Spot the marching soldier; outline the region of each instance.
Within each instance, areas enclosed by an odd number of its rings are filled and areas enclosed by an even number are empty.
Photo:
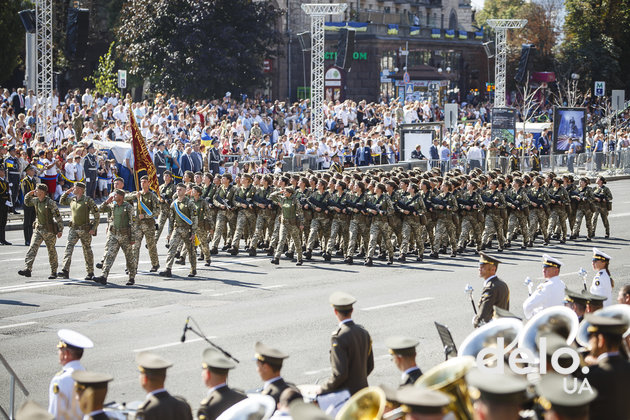
[[[548,228],[548,219],[545,210],[549,200],[549,197],[547,192],[543,186],[544,181],[541,176],[536,176],[532,182],[533,186],[528,193],[531,207],[529,211],[529,247],[533,247],[533,243],[538,228],[543,235],[544,245],[548,245],[549,243]]]
[[[441,244],[449,242],[451,249],[451,257],[455,257],[457,252],[456,229],[453,219],[453,215],[457,210],[458,206],[456,198],[452,193],[452,183],[449,181],[444,181],[440,187],[441,192],[437,197],[437,202],[432,206],[438,210],[437,215],[437,222],[435,227],[434,248],[431,256],[436,259],[439,256],[436,250]]]
[[[499,244],[498,247],[498,252],[502,252],[505,244],[505,233],[503,229],[503,220],[501,217],[501,210],[506,208],[506,204],[505,197],[498,189],[500,183],[497,179],[490,181],[489,185],[490,189],[482,196],[485,206],[486,211],[484,227],[484,232],[482,237],[482,241],[484,248],[491,240],[490,232],[494,229],[496,233]]]
[[[284,360],[290,356],[277,349],[269,347],[260,342],[255,342],[255,356],[258,374],[264,383],[261,393],[273,397],[278,404],[280,396],[284,390],[293,386],[284,381],[281,375],[281,371]]]
[[[388,216],[393,213],[393,206],[389,197],[385,192],[386,188],[384,184],[380,183],[376,185],[374,197],[370,200],[370,206],[368,210],[372,217],[370,228],[370,236],[368,248],[368,252],[364,265],[369,266],[373,266],[373,259],[377,243],[380,237],[385,239],[383,242],[388,254],[388,265],[393,264],[394,253],[392,241],[390,240],[391,232],[388,222]]]
[[[41,243],[45,242],[47,248],[51,273],[49,279],[57,279],[58,258],[55,246],[56,240],[62,236],[63,226],[63,222],[56,203],[48,195],[48,188],[46,184],[38,184],[36,189],[27,194],[24,202],[26,206],[34,207],[36,212],[36,223],[30,246],[25,259],[25,269],[18,271],[18,274],[27,277],[31,277],[32,269],[33,264]]]
[[[176,396],[172,396],[165,388],[165,384],[167,369],[173,366],[171,362],[155,354],[146,351],[137,353],[136,360],[140,374],[140,383],[142,387],[147,393],[146,399],[138,409],[135,416],[136,420],[192,420],[192,412],[190,407],[184,399]]]
[[[355,324],[352,319],[353,305],[356,301],[355,297],[343,292],[335,292],[329,297],[329,302],[333,306],[335,315],[339,322],[339,327],[332,336],[330,356],[332,371],[332,375],[322,386],[319,393],[323,394],[347,389],[351,395],[368,386],[367,378],[374,368],[374,357],[372,349],[372,341],[370,335],[362,326]]]
[[[11,243],[6,240],[6,226],[8,217],[8,213],[10,200],[10,195],[8,182],[4,179],[5,175],[5,167],[0,165],[0,244],[5,245],[11,245]]]
[[[276,248],[274,257],[271,261],[272,264],[278,265],[280,256],[285,245],[288,245],[289,236],[293,240],[297,253],[297,266],[301,266],[303,263],[301,232],[304,228],[304,223],[301,205],[298,203],[293,187],[286,187],[281,191],[277,191],[271,194],[268,198],[278,203],[282,216],[281,220],[279,245]]]
[[[116,196],[116,191],[118,190],[122,190],[126,195],[127,193],[128,192],[124,190],[124,179],[120,177],[116,177],[113,182],[113,189],[111,193],[110,193],[108,197],[112,197],[112,198]],[[100,262],[96,264],[96,268],[101,269],[103,268],[103,266],[105,259],[105,254],[104,254]],[[107,232],[109,232],[109,218],[108,220],[108,227],[106,231]]]
[[[170,216],[171,222],[167,239],[172,241],[168,254],[166,264],[166,270],[159,273],[159,276],[172,277],[171,269],[178,249],[181,244],[186,247],[191,266],[191,270],[187,277],[196,277],[196,264],[197,260],[194,248],[194,241],[198,223],[196,208],[192,200],[186,196],[186,186],[182,183],[177,185],[176,194],[170,209],[171,214]]]
[[[136,201],[137,220],[138,222],[134,234],[135,237],[133,246],[134,260],[139,262],[139,255],[143,237],[145,237],[152,267],[149,272],[156,272],[159,268],[159,261],[156,240],[156,222],[161,210],[161,206],[157,195],[149,189],[149,177],[145,175],[141,177],[140,182],[141,190],[134,193],[130,193],[126,195],[125,200],[129,202]]]
[[[79,406],[84,415],[82,420],[108,420],[109,418],[104,410],[104,404],[108,388],[108,383],[114,379],[111,375],[101,373],[84,371],[74,371],[71,376],[75,383],[74,387]]]
[[[588,186],[589,182],[589,178],[583,177],[579,180],[579,188],[576,189],[575,194],[570,198],[577,202],[576,217],[572,232],[571,239],[577,239],[579,236],[580,229],[582,222],[584,217],[587,230],[587,241],[591,241],[592,237],[594,236],[594,232],[592,224],[592,211],[591,206],[593,206],[593,194],[592,189]]]
[[[407,189],[409,196],[403,200],[405,205],[409,208],[414,208],[413,212],[407,209],[402,210],[403,217],[402,228],[402,242],[400,248],[400,255],[398,259],[399,262],[406,262],[405,254],[410,250],[409,244],[415,245],[417,252],[416,261],[422,261],[424,252],[423,227],[421,223],[421,218],[426,218],[425,214],[426,210],[423,200],[419,193],[419,188],[417,184],[411,183]]]
[[[561,179],[556,177],[552,182],[552,187],[549,191],[549,193],[551,212],[549,218],[548,231],[547,235],[550,239],[555,230],[559,227],[561,233],[560,242],[562,244],[566,242],[567,226],[567,217],[566,209],[569,204],[570,206],[570,200],[568,194],[562,184]]]
[[[549,307],[563,305],[566,286],[559,276],[560,270],[562,263],[558,260],[544,253],[542,257],[543,265],[543,275],[545,282],[539,285],[535,291],[527,298],[523,304],[523,310],[526,318],[529,319],[538,312]]]
[[[164,183],[159,188],[160,216],[158,222],[158,228],[155,234],[155,242],[157,243],[167,221],[170,215],[170,207],[175,191],[175,185],[173,181],[172,172],[167,170],[163,174]],[[167,242],[167,248],[170,246]]]
[[[85,370],[80,361],[83,355],[84,349],[88,349],[93,348],[93,342],[85,336],[77,332],[66,329],[62,329],[58,331],[58,336],[60,340],[57,346],[59,354],[59,362],[64,368],[54,376],[49,385],[49,403],[48,410],[55,418],[64,419],[74,419],[78,420],[83,417],[74,397],[73,386],[74,388],[74,381],[72,377],[73,372]]]
[[[597,187],[593,191],[594,204],[595,210],[593,211],[591,224],[594,235],[595,233],[597,225],[598,216],[600,216],[605,228],[605,237],[607,240],[610,236],[610,227],[608,219],[608,214],[612,209],[612,203],[613,197],[611,191],[606,185],[606,180],[602,175],[596,179]]]
[[[476,328],[490,321],[493,317],[494,306],[504,310],[509,311],[509,303],[510,293],[507,284],[496,276],[497,269],[501,261],[483,252],[480,252],[479,267],[479,276],[484,279],[484,283],[480,300],[478,305],[479,309],[473,320],[473,326]]]
[[[198,226],[196,231],[196,235],[199,242],[202,254],[206,261],[205,266],[208,267],[211,265],[211,255],[209,247],[209,242],[213,233],[214,226],[211,222],[212,219],[211,212],[208,202],[202,197],[202,188],[196,185],[192,187],[192,197],[196,210],[198,222]],[[193,254],[190,259],[195,257]]]
[[[125,258],[129,278],[126,285],[130,286],[135,284],[135,276],[137,268],[137,262],[134,258],[133,246],[134,242],[132,229],[136,222],[132,205],[124,200],[126,194],[124,190],[116,190],[114,195],[109,197],[100,207],[100,212],[108,214],[108,226],[107,241],[105,247],[104,263],[101,276],[94,278],[94,281],[103,285],[107,285],[107,278],[119,250],[122,248]]]
[[[90,143],[87,148],[88,153],[85,157],[83,164],[84,164],[84,169],[86,189],[86,193],[89,198],[94,198],[96,187],[98,180],[98,163],[95,155],[94,154],[95,149],[93,143]]]
[[[214,420],[223,412],[235,404],[247,398],[245,394],[230,388],[227,384],[229,370],[235,368],[235,364],[220,352],[212,348],[208,348],[203,352],[202,359],[202,378],[207,389],[208,387],[207,396],[201,403],[197,413],[198,420]]]
[[[234,206],[239,209],[236,223],[236,227],[232,243],[232,247],[229,252],[232,255],[237,255],[239,250],[239,246],[241,238],[245,238],[246,233],[251,237],[254,232],[256,224],[256,215],[254,206],[252,200],[256,191],[252,184],[252,176],[249,174],[244,174],[241,179],[241,187],[237,189],[233,197]]]
[[[306,204],[314,213],[311,222],[310,231],[308,241],[304,255],[308,261],[312,258],[312,252],[320,236],[322,239],[320,245],[322,250],[326,249],[326,245],[328,241],[330,230],[330,219],[327,217],[328,211],[326,204],[328,200],[328,193],[326,190],[327,182],[321,178],[317,184],[317,190],[313,192],[307,200]]]
[[[235,191],[232,184],[232,178],[231,174],[227,173],[222,175],[221,180],[221,185],[215,195],[213,200],[213,204],[218,210],[214,234],[212,242],[211,254],[218,254],[218,246],[222,237],[227,233],[225,240],[225,249],[231,248],[231,230],[229,226],[233,217],[234,219],[232,205],[231,205]]]
[[[269,198],[273,191],[271,184],[274,181],[270,175],[264,175],[261,180],[261,185],[255,194],[256,200],[256,205],[258,209],[254,234],[251,241],[249,251],[249,256],[256,256],[256,248],[258,247],[258,243],[266,240],[265,233],[268,230],[272,230],[275,222],[276,214],[276,204],[272,202]]]
[[[350,218],[346,210],[346,204],[347,197],[345,191],[347,184],[342,181],[338,181],[335,186],[336,192],[331,194],[328,201],[328,206],[333,215],[330,231],[330,238],[327,249],[323,256],[325,261],[330,261],[332,257],[332,253],[338,237],[340,242],[339,248],[341,252],[344,252],[344,258],[347,258],[347,248],[349,236],[348,228],[350,220]]]
[[[369,218],[365,212],[365,204],[368,199],[365,185],[361,180],[354,183],[354,198],[352,199],[354,206],[350,209],[352,215],[349,227],[349,239],[347,253],[347,257],[345,261],[348,264],[353,264],[353,260],[356,249],[361,247],[362,244],[364,249],[363,253],[365,256],[365,248],[369,242]]]
[[[412,338],[395,336],[397,337],[390,337],[385,340],[385,343],[388,348],[396,367],[402,372],[401,381],[401,386],[408,385],[413,385],[420,376],[422,376],[422,372],[416,363],[416,348],[419,343],[418,340]]]
[[[472,233],[476,246],[476,253],[479,253],[481,249],[483,227],[480,221],[483,217],[483,213],[480,213],[484,205],[478,190],[479,186],[477,182],[470,180],[467,185],[467,191],[462,194],[458,203],[462,213],[461,222],[461,231],[459,240],[457,253],[463,252]]]
[[[26,247],[27,245],[29,247],[33,231],[33,225],[35,221],[35,208],[24,205],[23,230]],[[32,165],[28,165],[25,170],[26,176],[22,180],[20,184],[23,197],[24,197],[31,191],[35,190],[38,182],[35,176],[35,167]]]
[[[63,193],[60,199],[60,204],[65,206],[69,205],[71,210],[71,221],[66,248],[64,254],[62,271],[57,274],[62,278],[68,279],[72,256],[76,243],[80,240],[82,245],[87,275],[84,280],[93,280],[94,276],[94,261],[93,252],[91,246],[92,237],[96,235],[97,230],[100,220],[100,215],[99,210],[93,199],[85,195],[86,185],[82,182],[76,182],[72,188]],[[75,195],[71,198],[68,197],[71,193]],[[90,213],[93,217],[90,221]]]
[[[510,247],[511,243],[515,236],[518,228],[523,238],[521,249],[525,249],[530,242],[529,230],[528,225],[529,200],[521,178],[515,178],[513,181],[513,187],[506,193],[506,205],[511,211],[509,217],[506,247]]]

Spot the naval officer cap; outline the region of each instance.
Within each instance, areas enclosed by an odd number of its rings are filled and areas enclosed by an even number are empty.
[[[598,333],[617,335],[622,336],[628,327],[628,323],[620,319],[601,316],[594,314],[585,314],[584,320],[590,323],[587,329],[589,334]]]
[[[466,382],[468,383],[470,396],[474,400],[480,399],[489,403],[522,405],[528,398],[527,391],[529,384],[527,380],[521,377],[508,373],[503,374],[488,372],[478,369],[472,369],[466,376]]]
[[[354,303],[356,303],[356,298],[349,294],[341,291],[338,291],[331,294],[329,298],[329,302],[335,309],[343,311],[347,311],[352,310]]]
[[[57,334],[60,340],[60,341],[57,347],[61,349],[61,348],[82,349],[86,349],[93,348],[94,346],[93,342],[87,337],[75,331],[67,329],[60,329]]]
[[[591,388],[591,392],[566,392],[567,386],[571,386],[573,390],[581,388],[583,380],[577,379],[577,384],[573,384],[574,378],[555,374],[541,375],[541,380],[536,387],[537,392],[539,396],[538,400],[542,407],[547,411],[552,410],[558,414],[563,416],[580,418],[588,415],[589,409],[589,404],[597,397],[598,393],[596,389]],[[565,382],[572,384],[565,386]]]
[[[81,391],[87,388],[92,388],[97,389],[102,388],[106,388],[108,383],[113,380],[112,376],[108,374],[96,372],[88,371],[74,371],[71,376],[76,383],[77,390]]]
[[[222,374],[226,374],[231,369],[235,368],[236,365],[221,352],[212,348],[208,348],[203,351],[202,356],[202,367],[216,373]]]
[[[497,265],[503,262],[500,260],[484,252],[480,252],[479,255],[480,255],[479,260],[479,264],[488,264]]]
[[[446,407],[450,404],[451,400],[447,395],[439,391],[430,390],[425,388],[408,385],[400,388],[397,392],[397,400],[401,405],[402,411],[406,413],[429,414],[440,414],[445,413]]]
[[[282,367],[283,360],[289,357],[288,355],[277,349],[273,348],[267,346],[261,342],[255,342],[255,357],[258,361],[279,367]]]
[[[16,414],[15,420],[54,420],[54,416],[46,410],[33,401],[28,400],[19,409]]]
[[[142,351],[144,352],[139,352],[136,356],[136,361],[138,368],[141,373],[152,374],[166,374],[166,369],[170,368],[173,364],[169,361],[156,354],[146,351]]]
[[[409,337],[397,336],[388,337],[388,338],[384,341],[389,350],[390,354],[394,355],[407,356],[416,356],[416,347],[419,343],[419,341],[415,339]]]
[[[543,254],[542,257],[543,267],[551,267],[560,268],[563,264],[562,262],[555,258],[547,254]]]
[[[598,250],[597,248],[593,248],[593,261],[610,261],[611,257],[607,254],[602,251]]]

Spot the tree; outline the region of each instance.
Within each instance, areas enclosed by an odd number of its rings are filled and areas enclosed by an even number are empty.
[[[25,42],[25,31],[18,14],[20,10],[30,7],[23,0],[9,0],[4,2],[0,10],[0,27],[3,33],[3,39],[0,45],[0,84],[11,78],[14,71],[22,62],[21,54],[24,50]]]
[[[156,89],[187,98],[204,98],[222,95],[227,91],[247,93],[264,85],[263,60],[273,54],[280,41],[280,35],[275,26],[281,12],[270,2],[253,2],[249,0],[136,0],[125,4],[121,14],[121,23],[117,33],[118,42],[117,51],[129,66],[130,73],[149,79]]]
[[[112,42],[109,47],[108,52],[99,58],[99,64],[93,75],[85,78],[85,80],[93,83],[95,91],[101,94],[110,93],[118,93],[117,82],[117,72],[114,70],[115,66],[115,61],[112,55],[112,50],[114,46],[114,42]]]

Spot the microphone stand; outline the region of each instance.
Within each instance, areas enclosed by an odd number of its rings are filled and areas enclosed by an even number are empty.
[[[186,329],[189,330],[204,340],[213,347],[235,362],[240,363],[239,361],[228,352],[208,339],[204,333],[201,330],[198,323],[193,318],[189,316],[188,318],[192,321],[197,328],[197,330],[190,326],[186,326]]]

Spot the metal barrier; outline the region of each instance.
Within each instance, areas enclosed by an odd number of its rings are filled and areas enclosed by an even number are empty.
[[[13,420],[15,415],[15,388],[16,384],[27,398],[30,394],[24,385],[15,372],[11,367],[4,357],[0,353],[0,361],[8,372],[10,376],[9,403],[9,414],[0,406],[0,410],[5,417],[10,420]]]

